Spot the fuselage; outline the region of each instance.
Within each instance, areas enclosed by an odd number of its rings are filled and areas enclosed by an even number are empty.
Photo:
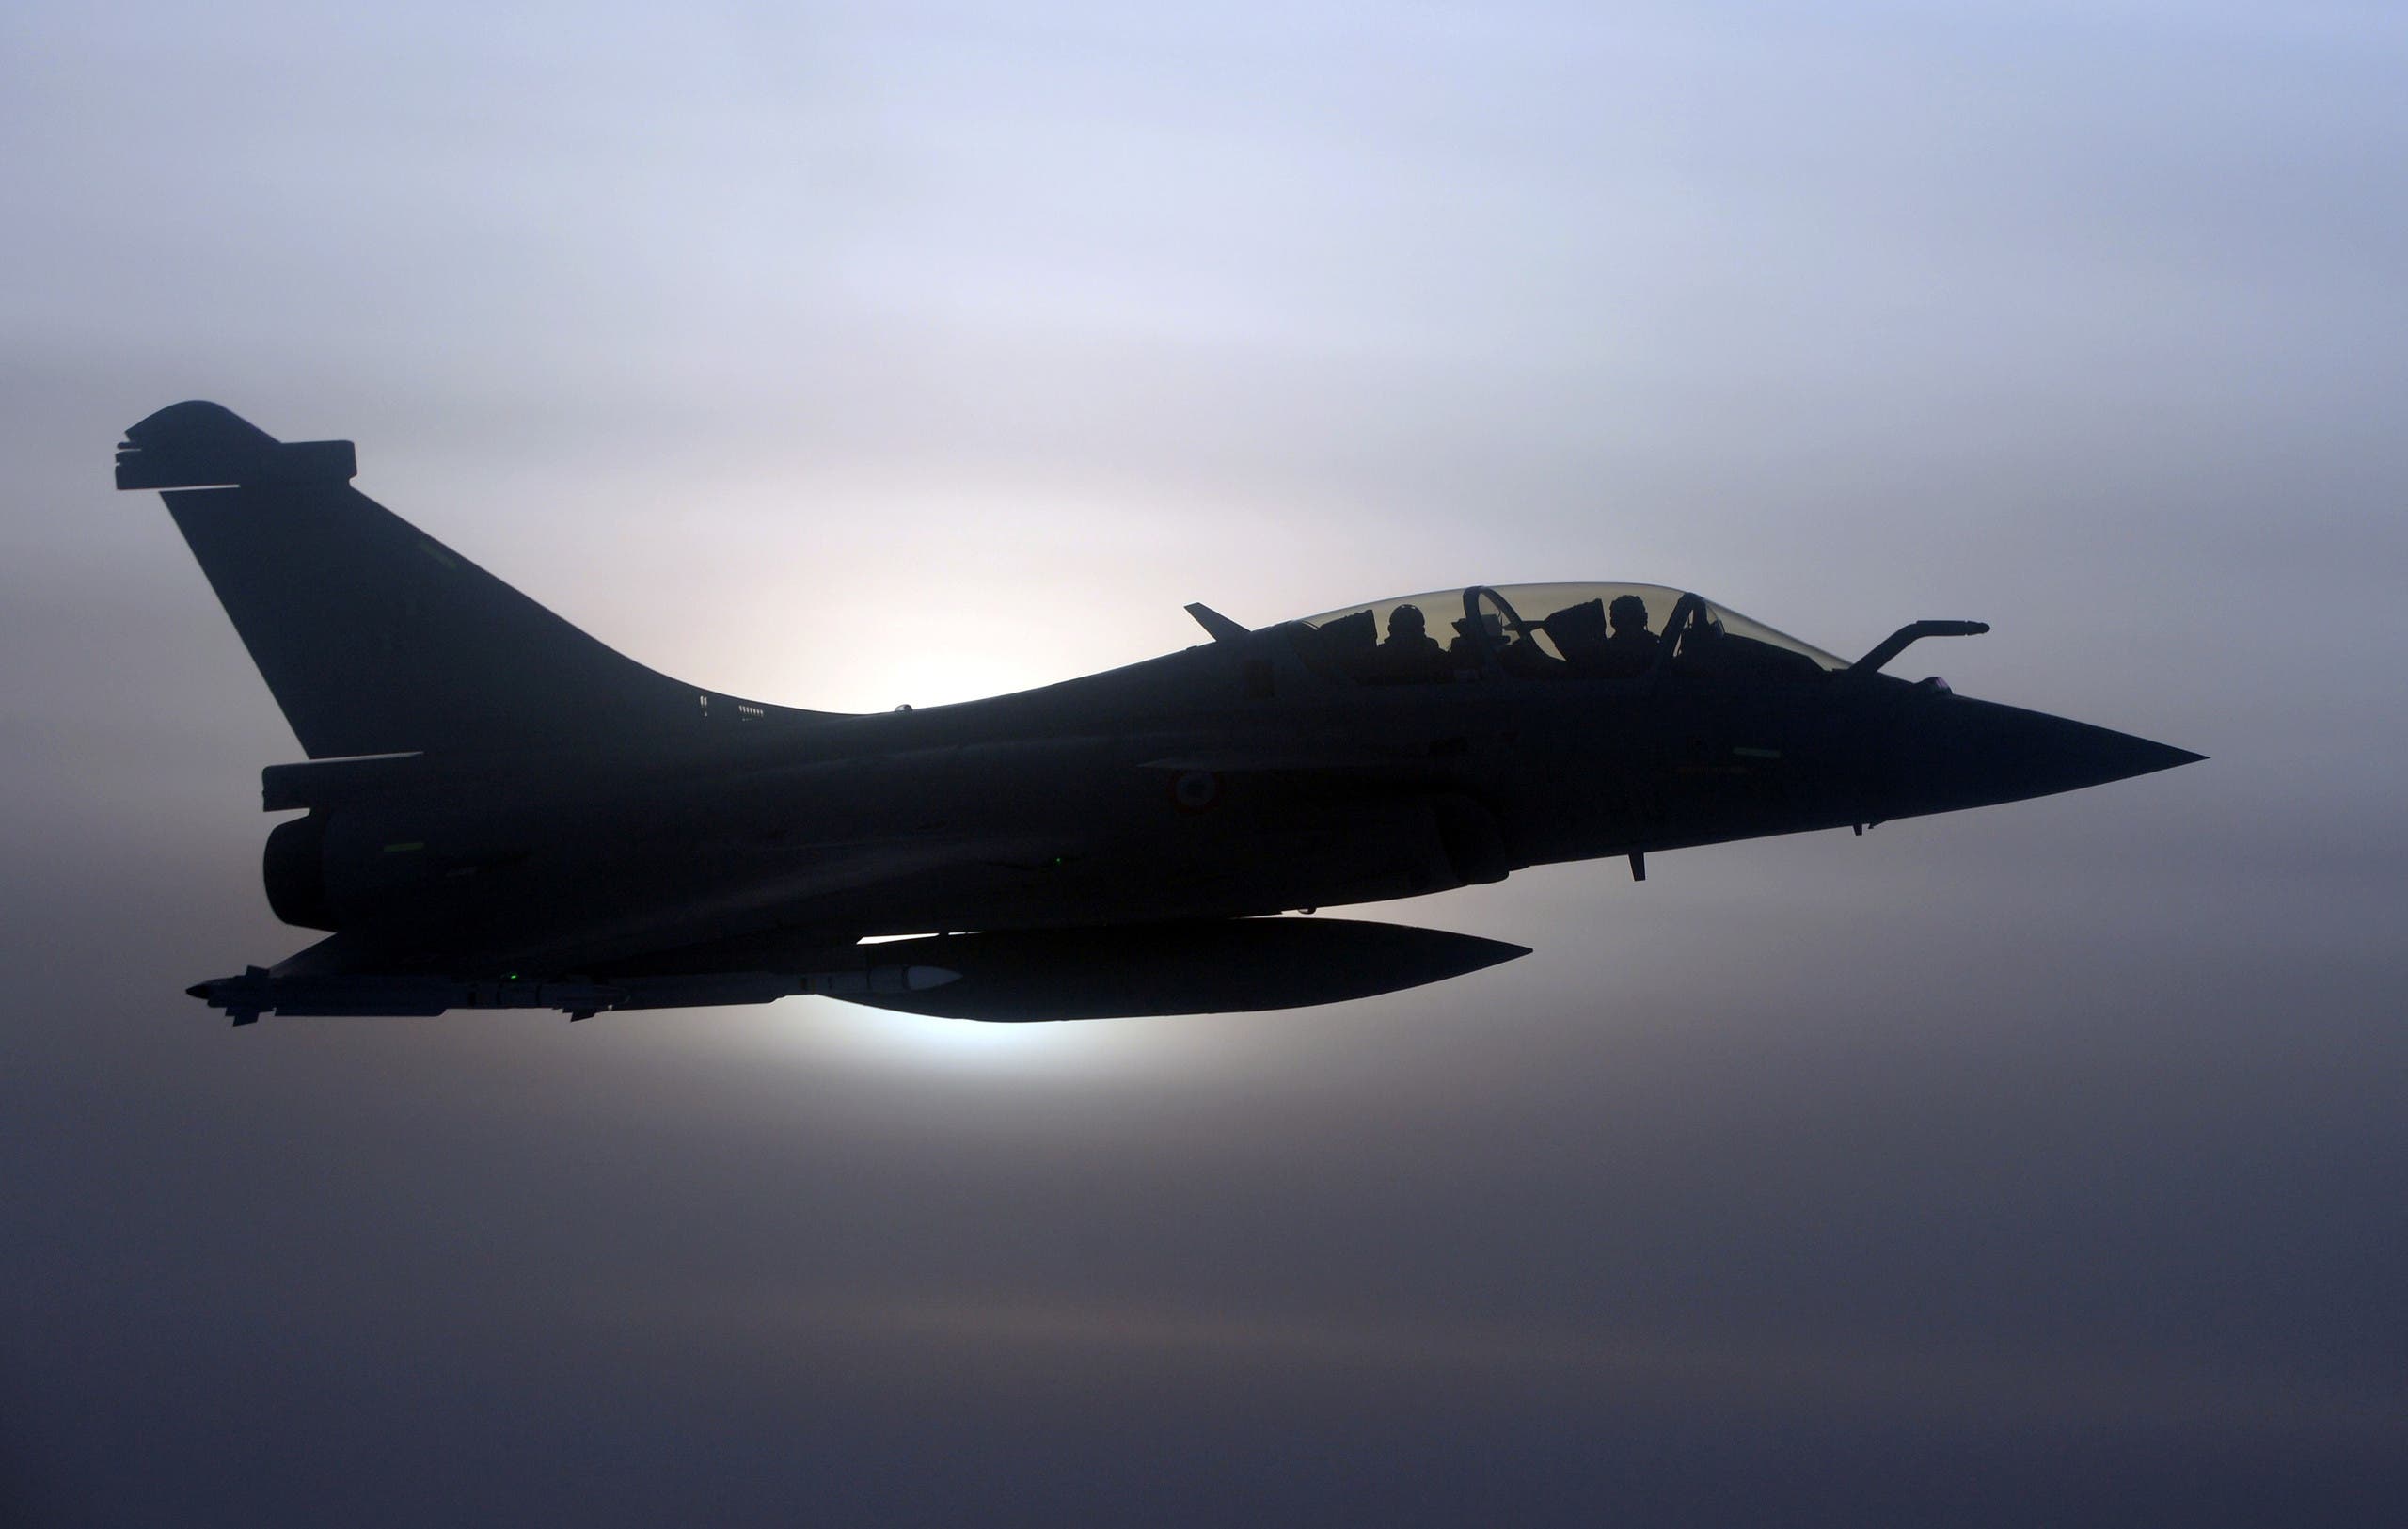
[[[1876,675],[1663,672],[1623,677],[1485,676],[1427,685],[1360,685],[1313,668],[1293,628],[1275,628],[1021,694],[919,710],[721,727],[675,747],[512,755],[481,761],[389,761],[374,789],[325,801],[308,827],[316,888],[270,887],[318,928],[407,926],[436,965],[657,966],[664,941],[685,948],[671,963],[722,960],[713,942],[762,938],[834,947],[868,935],[1218,919],[1408,898],[1499,879],[1521,868],[1869,822],[2058,790],[2188,757],[2155,744]]]

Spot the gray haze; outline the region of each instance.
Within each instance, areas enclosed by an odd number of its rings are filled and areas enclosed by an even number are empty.
[[[2394,1521],[2408,1483],[2408,971],[2402,580],[2408,573],[2408,23],[2382,5],[1848,6],[1784,19],[1740,7],[945,8],[708,9],[86,6],[37,0],[0,11],[0,1515],[29,1522],[1556,1521]],[[1536,956],[1441,988],[1305,1013],[989,1029],[814,1003],[564,1024],[549,1014],[222,1026],[179,989],[296,948],[258,891],[257,768],[298,752],[156,500],[106,487],[119,429],[185,396],[217,398],[283,438],[356,438],[363,489],[642,661],[716,687],[813,707],[921,705],[1041,682],[1194,643],[1189,598],[1256,623],[1470,580],[1631,579],[1683,584],[1846,653],[1920,615],[1989,619],[1993,636],[1914,650],[1959,688],[2202,750],[2207,765],[1975,815],[1662,856],[1642,887],[1613,865],[1549,868],[1384,914],[1533,944]]]

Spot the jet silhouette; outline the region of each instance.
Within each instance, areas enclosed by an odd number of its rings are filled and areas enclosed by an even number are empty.
[[[663,676],[610,649],[357,492],[350,441],[280,442],[216,404],[182,402],[132,425],[117,460],[119,489],[158,489],[308,757],[263,771],[264,808],[295,816],[268,834],[263,881],[277,916],[327,936],[278,964],[189,989],[229,1016],[431,1014],[456,1008],[611,1011],[762,1002],[801,994],[966,1019],[1042,1020],[1282,1008],[1354,998],[1448,979],[1527,954],[1526,948],[1439,931],[1273,914],[1425,896],[1556,862],[1623,856],[1640,880],[1651,852],[1975,807],[2109,782],[2201,757],[2160,743],[1884,675],[1883,666],[1919,638],[1985,632],[1979,622],[1911,622],[1852,664],[1688,592],[1632,584],[1481,585],[1371,602],[1255,629],[1192,604],[1209,644],[1011,696],[881,714],[832,714],[743,699]]]

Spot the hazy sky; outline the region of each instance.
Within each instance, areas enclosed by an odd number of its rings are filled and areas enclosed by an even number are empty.
[[[0,1516],[31,1522],[832,1521],[2395,1521],[2408,1486],[2407,635],[2408,19],[2380,5],[1377,7],[543,8],[30,4],[0,10]],[[1963,692],[2073,715],[2211,755],[2180,772],[1973,815],[1661,856],[1640,886],[1619,866],[1559,867],[1379,914],[1532,944],[1533,957],[1436,989],[1296,1013],[1002,1029],[811,1003],[563,1023],[546,1013],[224,1026],[180,989],[297,948],[259,893],[257,768],[299,753],[155,498],[108,489],[120,428],[197,395],[290,438],[356,438],[364,490],[635,657],[697,682],[808,707],[921,705],[1038,683],[1191,644],[1190,598],[1255,623],[1467,581],[1628,579],[1681,584],[1842,653],[1920,615],[1989,619],[1992,636],[1915,650]]]

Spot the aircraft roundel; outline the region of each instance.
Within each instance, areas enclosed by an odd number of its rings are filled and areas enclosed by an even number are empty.
[[[1211,772],[1191,771],[1180,774],[1173,782],[1171,792],[1173,803],[1182,812],[1199,813],[1209,809],[1217,802],[1221,788],[1219,777]]]

